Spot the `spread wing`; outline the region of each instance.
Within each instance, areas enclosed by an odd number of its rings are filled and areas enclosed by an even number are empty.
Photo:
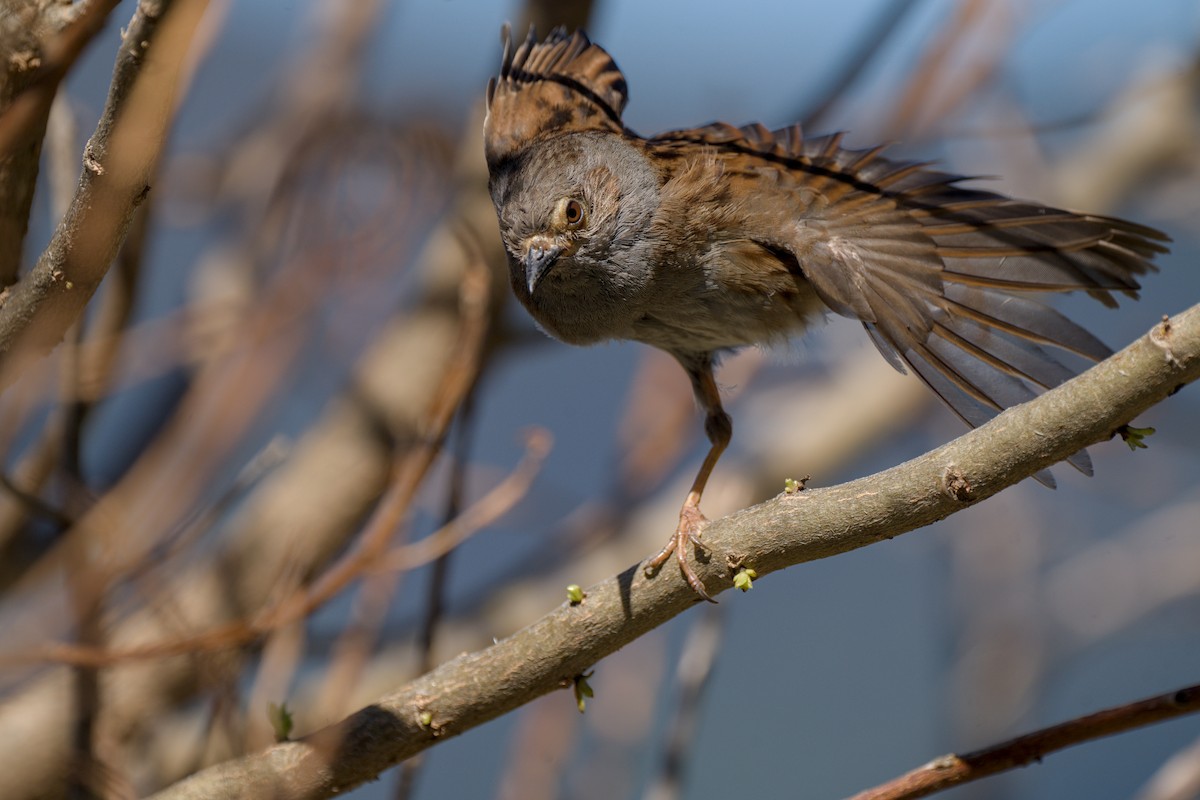
[[[539,139],[566,132],[590,130],[611,130],[619,133],[624,130],[620,115],[627,102],[627,87],[624,77],[611,57],[580,30],[568,35],[564,28],[557,28],[543,41],[538,44],[534,28],[514,52],[508,25],[503,30],[504,52],[500,74],[489,82],[487,93],[488,111],[484,127],[485,151],[490,169],[513,157]]]
[[[762,231],[766,244],[794,255],[797,268],[834,312],[861,320],[880,352],[898,369],[910,368],[971,427],[985,423],[1004,408],[1031,399],[1043,388],[1054,387],[1074,375],[1048,346],[1100,361],[1112,352],[1098,339],[1056,311],[1029,297],[1028,292],[1085,291],[1106,305],[1116,306],[1115,293],[1137,296],[1138,276],[1156,269],[1150,260],[1169,238],[1157,230],[1110,217],[1069,212],[958,185],[964,178],[929,169],[927,164],[897,162],[880,157],[881,148],[854,151],[840,146],[840,134],[806,140],[797,127],[772,132],[758,125],[741,128],[718,124],[699,129],[662,134],[651,143],[698,142],[778,165],[780,189],[790,190],[798,205],[794,226],[782,231]],[[1070,460],[1082,471],[1091,472],[1086,452]]]

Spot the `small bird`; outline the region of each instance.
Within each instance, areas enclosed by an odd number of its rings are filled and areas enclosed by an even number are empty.
[[[567,343],[585,345],[618,338],[645,342],[674,356],[691,380],[711,446],[683,505],[676,531],[645,569],[654,575],[674,553],[684,578],[701,598],[712,599],[687,559],[688,544],[702,549],[700,500],[710,473],[732,437],[732,421],[723,408],[712,370],[719,355],[744,346],[784,342],[828,310],[860,321],[884,358],[902,373],[910,369],[972,428],[1074,375],[1046,345],[1099,361],[1112,353],[1095,336],[1027,293],[1081,290],[1115,308],[1114,292],[1137,298],[1138,276],[1155,269],[1150,259],[1166,250],[1164,233],[1121,219],[1057,209],[962,185],[964,177],[882,157],[883,148],[847,149],[840,133],[805,139],[798,125],[780,130],[717,123],[643,138],[623,125],[627,83],[612,58],[583,33],[557,29],[539,43],[533,29],[515,51],[506,25],[501,70],[488,84],[484,140],[489,182],[516,296],[545,332]],[[1092,469],[1086,451],[1068,460],[1087,475]],[[1045,471],[1037,479],[1054,485]]]

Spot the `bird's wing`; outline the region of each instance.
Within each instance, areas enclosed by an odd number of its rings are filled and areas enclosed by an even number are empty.
[[[599,130],[624,131],[621,115],[627,101],[627,87],[624,77],[611,57],[579,30],[569,35],[564,28],[556,28],[540,44],[532,27],[527,37],[514,51],[510,30],[506,24],[503,31],[504,53],[499,76],[489,81],[487,92],[488,111],[484,127],[485,151],[489,167],[493,168],[546,136],[577,131]]]
[[[1149,259],[1166,249],[1162,232],[1118,219],[1059,210],[959,185],[964,178],[930,169],[927,164],[896,162],[880,157],[880,150],[843,149],[840,134],[805,140],[797,126],[773,132],[757,125],[738,128],[717,123],[700,129],[667,133],[650,140],[663,146],[690,141],[709,145],[719,152],[741,154],[729,163],[766,171],[797,207],[782,229],[756,232],[774,251],[784,249],[796,258],[795,266],[828,306],[838,313],[861,320],[878,349],[898,370],[908,366],[971,427],[983,424],[1001,410],[1067,380],[1073,373],[1044,345],[1051,345],[1099,361],[1111,351],[1085,329],[1024,293],[1082,290],[1109,306],[1115,305],[1114,292],[1136,296],[1137,276],[1155,269]],[[1087,454],[1078,454],[1072,463],[1088,472]]]

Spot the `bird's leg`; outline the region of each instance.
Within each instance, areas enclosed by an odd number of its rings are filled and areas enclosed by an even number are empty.
[[[707,601],[714,602],[693,570],[687,558],[688,545],[707,550],[700,538],[703,527],[707,522],[699,507],[702,494],[708,479],[718,460],[732,438],[732,420],[723,409],[714,376],[711,356],[705,355],[699,358],[680,359],[692,382],[695,395],[706,414],[705,429],[711,445],[681,509],[678,526],[662,550],[648,563],[646,571],[651,574],[660,569],[674,552],[684,577],[695,592]]]

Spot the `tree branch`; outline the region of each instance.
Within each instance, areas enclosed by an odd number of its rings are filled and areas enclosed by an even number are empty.
[[[916,529],[976,503],[1091,444],[1110,438],[1119,428],[1200,375],[1200,305],[1162,323],[1121,352],[1064,385],[923,456],[879,474],[834,487],[785,494],[712,523],[704,535],[713,556],[696,569],[713,595],[730,587],[731,563],[750,565],[761,575],[792,565],[842,553]],[[697,603],[697,598],[674,568],[648,579],[637,565],[589,589],[585,601],[576,607],[565,603],[528,627],[482,651],[462,655],[339,722],[298,741],[280,744],[254,755],[213,766],[155,795],[162,800],[182,798],[327,797],[347,790],[444,739],[455,736],[563,686],[599,660]]]
[[[11,54],[7,70],[25,72],[24,78],[14,86],[6,80],[3,112],[0,116],[0,159],[6,159],[20,149],[40,142],[52,102],[60,84],[85,48],[102,29],[109,15],[120,0],[95,0],[73,6],[68,14],[55,13],[55,8],[26,8],[24,16],[32,14],[45,17],[29,27],[35,30],[40,27],[59,27],[58,32],[41,44],[40,53],[34,48]],[[27,26],[31,20],[21,19]]]
[[[38,2],[34,0],[8,0],[0,17],[0,132],[0,288],[6,288],[17,282],[39,170],[41,151],[51,107],[61,81],[89,42],[101,29],[109,13],[119,0],[96,0],[92,2],[69,4]]]
[[[84,154],[84,166],[74,200],[48,246],[29,275],[15,285],[0,309],[0,386],[10,383],[22,369],[13,355],[33,361],[51,350],[81,314],[105,275],[129,227],[135,210],[150,189],[149,181],[165,145],[193,34],[208,0],[141,0],[119,49],[106,108]],[[176,4],[182,13],[166,13]]]
[[[854,796],[851,800],[908,800],[927,796],[941,790],[1040,761],[1047,754],[1068,747],[1200,711],[1200,684],[1158,696],[1103,710],[960,756],[952,754],[935,759],[927,764],[893,780]]]

